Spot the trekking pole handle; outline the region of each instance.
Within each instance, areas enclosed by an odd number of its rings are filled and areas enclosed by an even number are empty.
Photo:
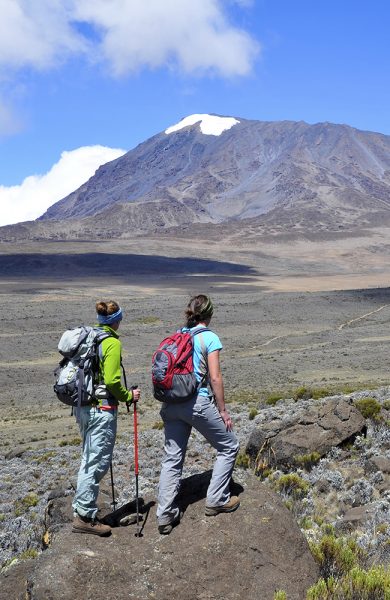
[[[133,402],[134,418],[134,449],[135,475],[138,476],[139,469],[138,462],[138,433],[137,412],[137,402]],[[134,390],[138,388],[137,384],[130,389]]]
[[[134,405],[134,399],[132,398],[133,399],[129,402],[126,402],[126,406],[128,414],[130,411],[130,407],[133,402]],[[134,385],[132,386],[131,387],[132,392],[133,390],[138,389],[138,385]],[[126,386],[127,388],[127,385]]]

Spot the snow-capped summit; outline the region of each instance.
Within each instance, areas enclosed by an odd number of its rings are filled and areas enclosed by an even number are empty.
[[[200,129],[203,134],[218,136],[235,125],[239,123],[239,121],[232,117],[222,117],[214,115],[204,114],[193,114],[183,119],[178,123],[166,129],[164,133],[169,134],[178,131],[183,128],[200,122]]]

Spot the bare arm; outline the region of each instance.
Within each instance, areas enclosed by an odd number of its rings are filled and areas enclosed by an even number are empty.
[[[219,349],[207,355],[209,375],[209,379],[214,395],[217,407],[228,431],[232,430],[232,421],[230,415],[226,409],[224,395],[224,388],[222,375],[220,367],[219,354]]]

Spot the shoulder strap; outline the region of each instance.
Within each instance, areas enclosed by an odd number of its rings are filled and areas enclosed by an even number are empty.
[[[194,331],[191,331],[190,334],[193,337],[201,333],[212,331],[209,328],[205,327],[203,328],[201,328]]]
[[[207,386],[208,380],[208,374],[207,355],[206,348],[203,336],[200,334],[199,340],[201,348],[200,371],[202,377],[200,383],[199,381],[198,388]],[[193,339],[196,335],[211,331],[209,328],[205,327],[197,330],[191,333]]]

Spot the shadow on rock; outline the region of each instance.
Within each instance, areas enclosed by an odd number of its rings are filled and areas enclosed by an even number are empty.
[[[108,525],[112,528],[134,524],[137,522],[137,509],[136,500],[132,500],[114,511],[105,515],[105,516],[100,519],[101,522]],[[145,504],[144,498],[140,497],[138,503],[139,514],[138,517],[139,522],[144,521],[145,525],[151,509],[155,504],[153,500]]]
[[[183,513],[187,510],[188,506],[206,498],[207,490],[211,480],[212,470],[209,470],[202,473],[190,476],[182,480],[180,490],[177,501],[180,508]],[[232,480],[230,487],[230,491],[232,495],[238,496],[245,490],[242,486]]]

